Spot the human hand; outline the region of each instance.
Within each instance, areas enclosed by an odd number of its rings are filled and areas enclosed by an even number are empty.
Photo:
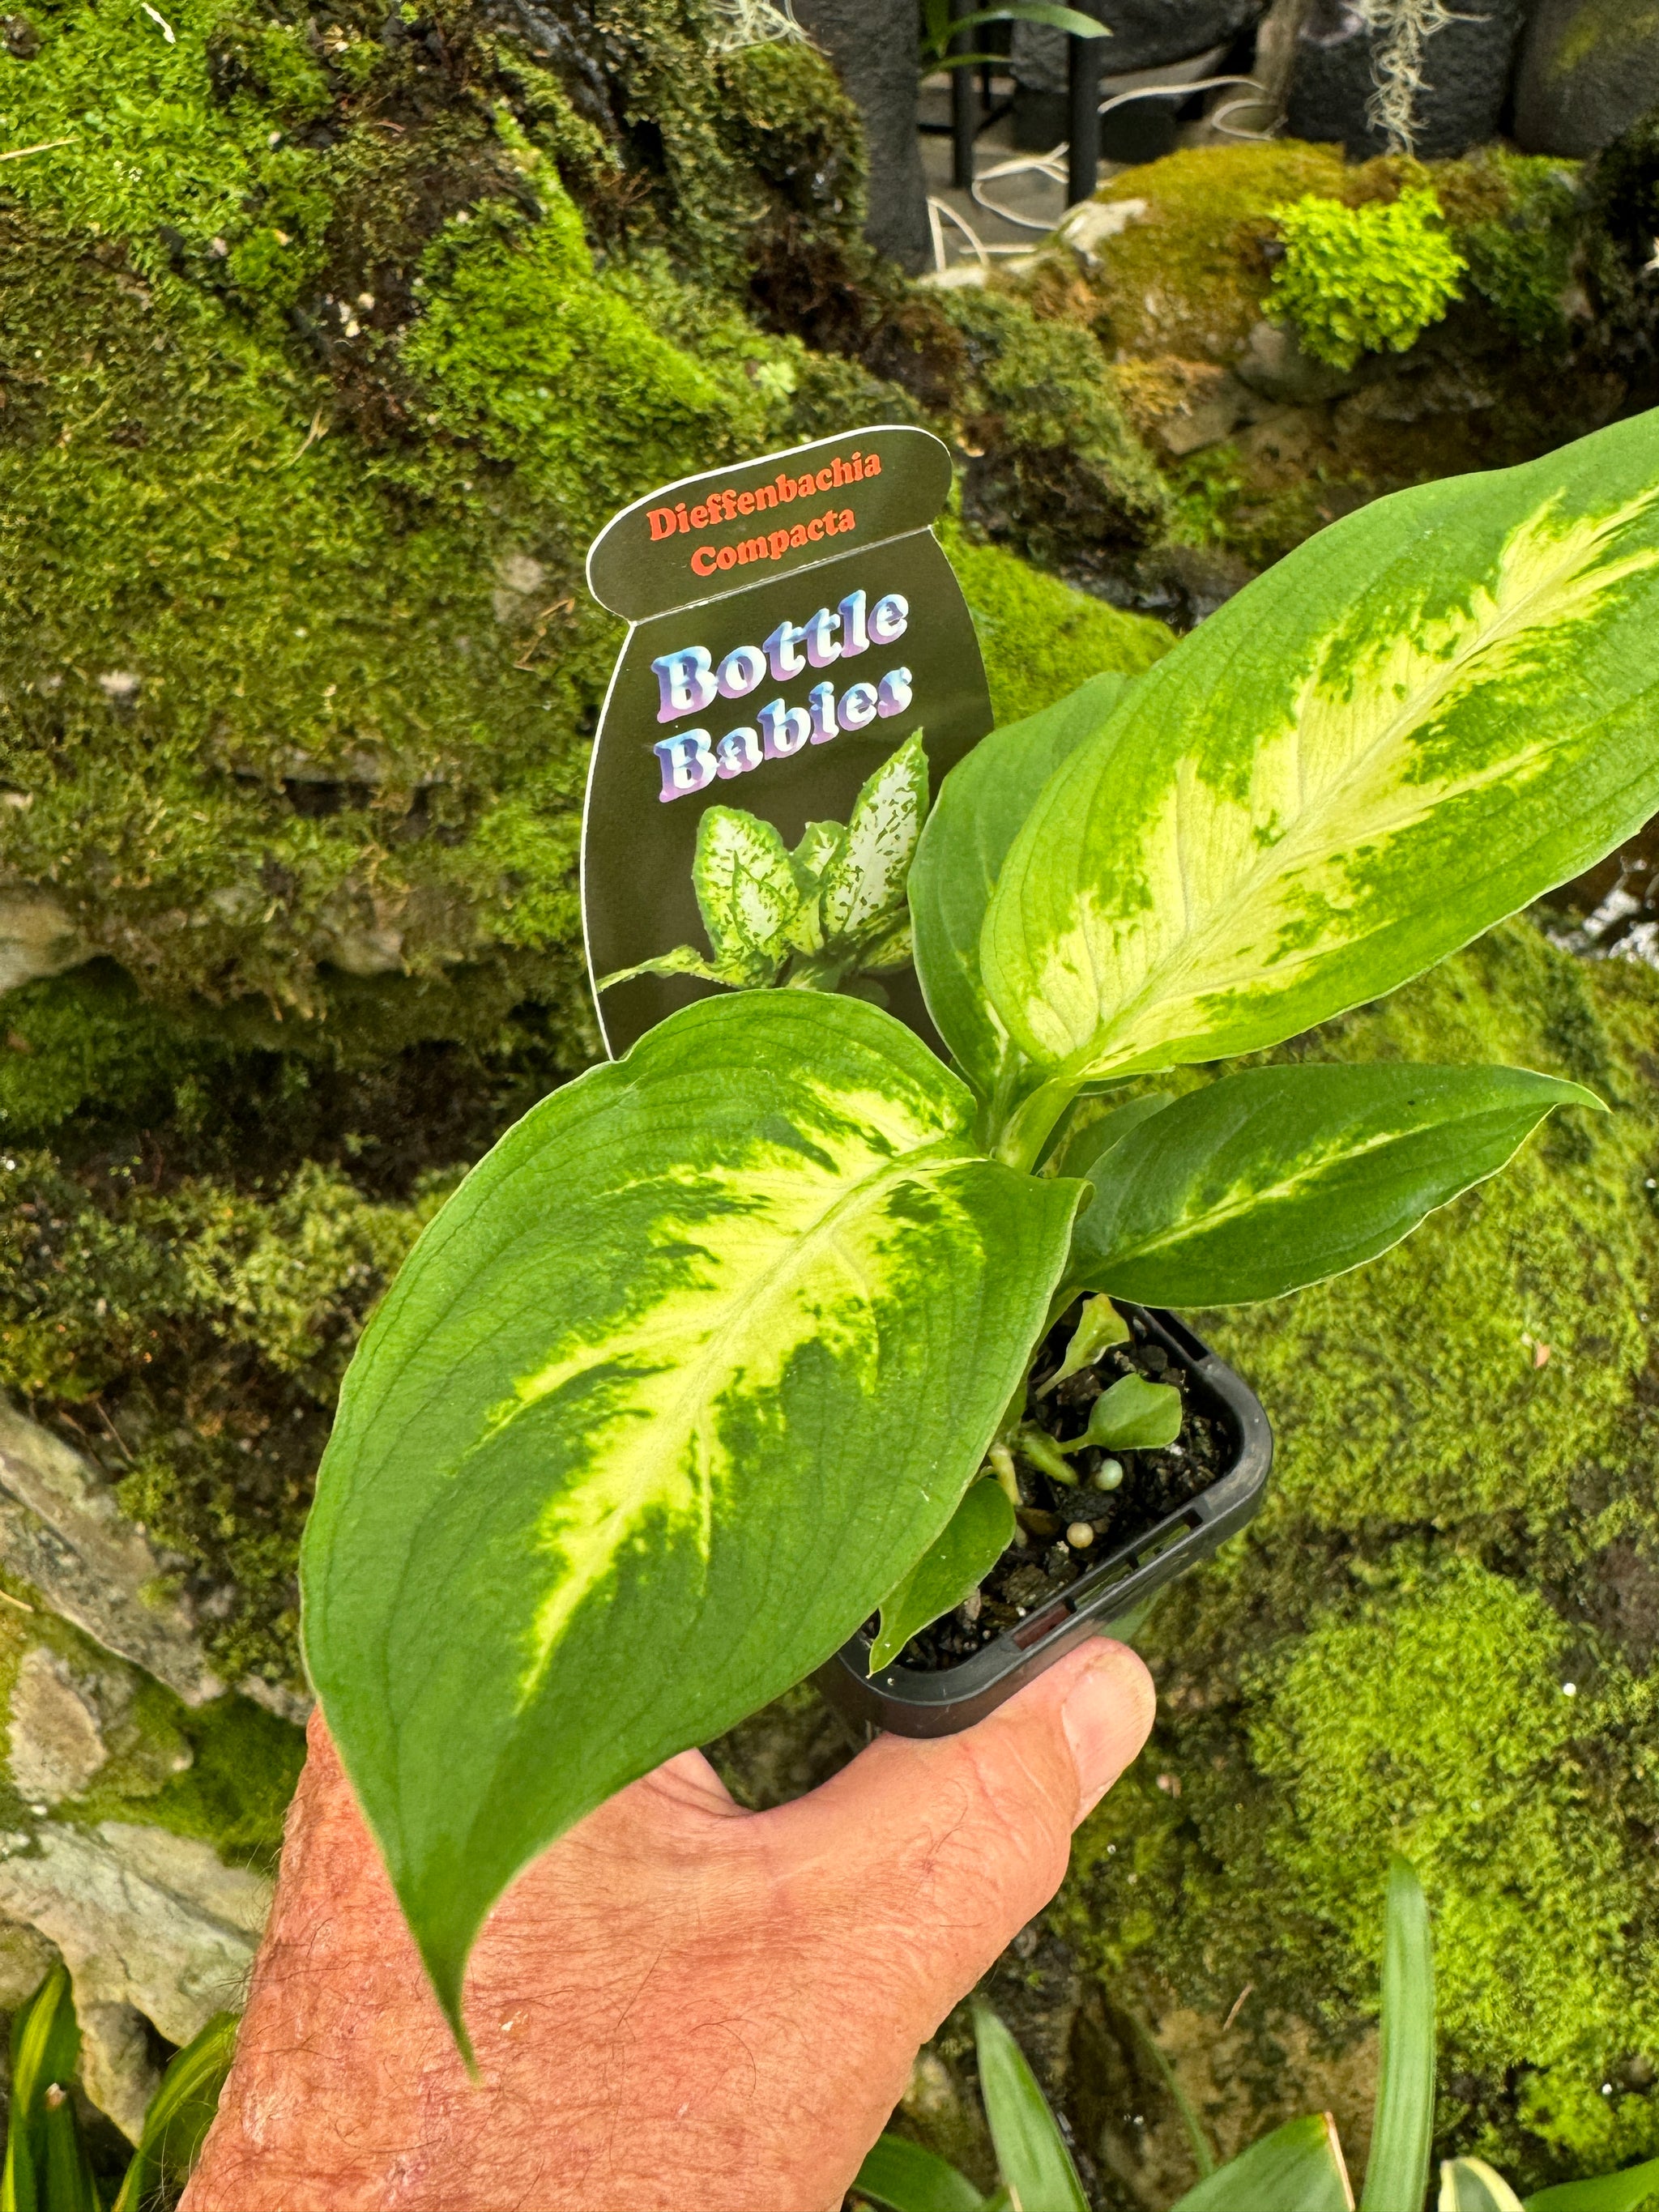
[[[1151,1678],[1126,1647],[1097,1639],[1073,1651],[972,1730],[931,1742],[884,1736],[810,1796],[762,1814],[738,1808],[700,1753],[684,1753],[594,1812],[525,1870],[485,1923],[470,1966],[465,2009],[481,2078],[468,2080],[319,1717],[289,1824],[276,1902],[220,2112],[179,2212],[830,2212],[903,2092],[916,2049],[1060,1885],[1073,1830],[1141,1748],[1153,1717]]]

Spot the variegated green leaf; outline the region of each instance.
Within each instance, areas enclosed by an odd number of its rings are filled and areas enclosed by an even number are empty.
[[[1285,2124],[1212,2172],[1177,2201],[1171,2212],[1353,2212],[1353,2198],[1333,2119],[1328,2112],[1311,2115]],[[1419,2212],[1420,2192],[1417,2199],[1401,2200],[1396,2212]]]
[[[613,971],[599,980],[598,988],[603,991],[617,983],[646,975],[688,975],[704,980],[741,986],[748,969],[741,964],[735,975],[728,975],[691,946],[683,945],[622,970]]]
[[[915,1635],[958,1604],[976,1587],[1014,1537],[1016,1526],[1012,1504],[996,1481],[983,1479],[970,1485],[951,1520],[903,1580],[882,1601],[878,1633],[871,1650],[868,1665],[872,1675],[887,1665]]]
[[[1522,2202],[1503,2177],[1483,2160],[1467,2157],[1443,2161],[1436,2212],[1524,2212]]]
[[[1002,1024],[1039,1069],[1066,1082],[1233,1054],[1266,1046],[1396,985],[1600,856],[1659,809],[1659,414],[1613,426],[1528,466],[1411,489],[1339,521],[1271,568],[1137,681],[1119,707],[1052,776],[1006,856],[981,933],[984,985]]]
[[[908,884],[918,975],[930,1014],[951,1054],[982,1097],[992,1096],[1003,1060],[1007,1036],[984,994],[979,964],[980,937],[988,905],[1009,848],[1046,784],[1076,747],[1096,733],[1129,689],[1132,678],[1103,672],[1043,712],[987,736],[945,778],[921,837]]]
[[[993,1436],[1063,1267],[1079,1184],[1018,1176],[975,1152],[972,1097],[903,1025],[866,1003],[807,993],[757,992],[700,1001],[541,1103],[490,1152],[426,1231],[365,1334],[348,1376],[303,1546],[304,1642],[311,1676],[441,1999],[457,2022],[462,1971],[478,1922],[514,1874],[542,1846],[632,1778],[727,1727],[825,1660],[946,1525]]]
[[[697,902],[714,954],[714,966],[720,979],[743,988],[771,982],[788,952],[790,929],[803,903],[789,855],[775,826],[742,810],[711,805],[699,821],[692,872]]]
[[[844,845],[847,833],[846,825],[831,822],[808,822],[801,839],[790,855],[798,884],[805,896],[817,891],[824,869]]]
[[[1595,1094],[1574,1084],[1518,1068],[1301,1065],[1240,1071],[1165,1105],[1087,1168],[1097,1191],[1076,1223],[1070,1279],[1146,1304],[1231,1304],[1267,1299],[1358,1266],[1402,1239],[1432,1210],[1500,1169],[1554,1106],[1601,1107]]]
[[[906,882],[927,808],[929,774],[921,732],[908,738],[868,779],[860,790],[847,823],[844,842],[823,869],[821,903],[825,943],[856,939],[903,904]]]

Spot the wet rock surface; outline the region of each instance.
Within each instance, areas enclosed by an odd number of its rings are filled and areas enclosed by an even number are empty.
[[[1537,0],[1529,17],[1516,76],[1514,126],[1516,139],[1528,152],[1582,157],[1601,152],[1659,101],[1659,18],[1647,0]]]

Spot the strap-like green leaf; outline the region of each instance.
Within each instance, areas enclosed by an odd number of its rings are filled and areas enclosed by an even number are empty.
[[[960,2171],[923,2146],[900,2136],[884,2133],[866,2156],[854,2183],[854,2191],[890,2209],[890,2212],[984,2212],[988,2202]]]
[[[1334,2123],[1329,2114],[1319,2112],[1283,2124],[1199,2182],[1172,2207],[1172,2212],[1353,2212],[1353,2199]],[[1420,2199],[1393,2209],[1390,2212],[1419,2212]]]
[[[1525,2212],[1646,2212],[1659,2198],[1659,2158],[1626,2170],[1550,2186],[1524,2200]]]
[[[829,1657],[942,1531],[980,1463],[1048,1311],[1083,1185],[1015,1176],[975,1152],[971,1095],[906,1027],[867,1003],[781,990],[702,1000],[539,1104],[479,1165],[426,1232],[365,1334],[347,1378],[303,1548],[304,1641],[311,1677],[443,2002],[458,2021],[461,1970],[480,1919],[520,1867],[588,1809],[675,1752],[717,1735]]]
[[[1484,2161],[1470,2157],[1443,2161],[1436,2212],[1524,2212],[1522,2202],[1504,2179]]]
[[[234,2057],[239,2021],[236,2014],[225,2011],[216,2014],[171,2061],[145,2113],[141,2136],[112,2212],[137,2212],[160,2185],[165,2173],[180,2180],[189,2173],[213,2120],[222,2089]]]
[[[981,2090],[1002,2178],[1021,2212],[1090,2212],[1070,2152],[1026,2060],[1011,2033],[988,2004],[976,2000],[973,2013]]]
[[[1391,1862],[1386,1908],[1382,1996],[1379,2075],[1370,2146],[1360,2212],[1413,2212],[1423,2202],[1429,2181],[1434,2108],[1436,2037],[1432,1939],[1426,1903],[1416,1875],[1407,1861],[1396,1855]]]
[[[42,2197],[42,2212],[100,2212],[100,2200],[86,2145],[68,2087],[54,2082],[46,2093],[43,2120],[46,2184]]]
[[[1013,1539],[1016,1526],[1012,1505],[998,1482],[984,1480],[972,1483],[946,1527],[913,1569],[882,1603],[879,1632],[870,1653],[869,1671],[873,1674],[887,1665],[915,1633],[961,1602],[977,1585]]]
[[[1239,1304],[1272,1297],[1356,1267],[1401,1240],[1431,1211],[1500,1169],[1546,1115],[1560,1103],[1600,1108],[1595,1095],[1575,1084],[1515,1068],[1302,1065],[1241,1071],[1174,1101],[1089,1168],[1097,1194],[1079,1218],[1070,1278],[1145,1304],[1176,1306]]]
[[[952,1054],[982,1097],[991,1096],[1002,1060],[1006,1037],[983,994],[978,950],[985,914],[1009,848],[1051,776],[1075,749],[1095,733],[1130,688],[1131,678],[1107,672],[1096,677],[1048,709],[986,737],[945,778],[921,836],[908,881],[917,969],[930,1014]]]
[[[1157,664],[1051,778],[1008,854],[981,934],[983,982],[1002,1024],[1031,1060],[1063,1079],[1170,1066],[1261,1048],[1396,986],[1629,836],[1658,808],[1659,414],[1646,414],[1516,469],[1444,481],[1396,494],[1334,524],[1271,568]]]
[[[53,1966],[33,1996],[13,2017],[10,2040],[11,2081],[5,2160],[0,2180],[0,2212],[50,2212],[47,2196],[48,2143],[46,2093],[54,2084],[66,2087],[72,2082],[79,2063],[80,2039],[68,1970],[60,1963]]]

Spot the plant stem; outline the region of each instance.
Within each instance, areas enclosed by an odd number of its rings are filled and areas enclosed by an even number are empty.
[[[1018,1474],[1012,1455],[1006,1444],[998,1441],[991,1445],[988,1455],[995,1479],[1014,1508],[1018,1510],[1024,1502],[1020,1492]]]
[[[1065,1448],[1059,1445],[1042,1430],[1028,1424],[1021,1428],[1015,1438],[1016,1446],[1028,1461],[1053,1480],[1066,1486],[1077,1486],[1079,1477],[1063,1455]],[[1079,1443],[1088,1441],[1087,1437],[1079,1440]]]
[[[1033,1172],[1037,1165],[1050,1133],[1077,1097],[1082,1085],[1073,1079],[1054,1076],[1029,1095],[1000,1124],[990,1148],[994,1157],[1019,1171]]]

